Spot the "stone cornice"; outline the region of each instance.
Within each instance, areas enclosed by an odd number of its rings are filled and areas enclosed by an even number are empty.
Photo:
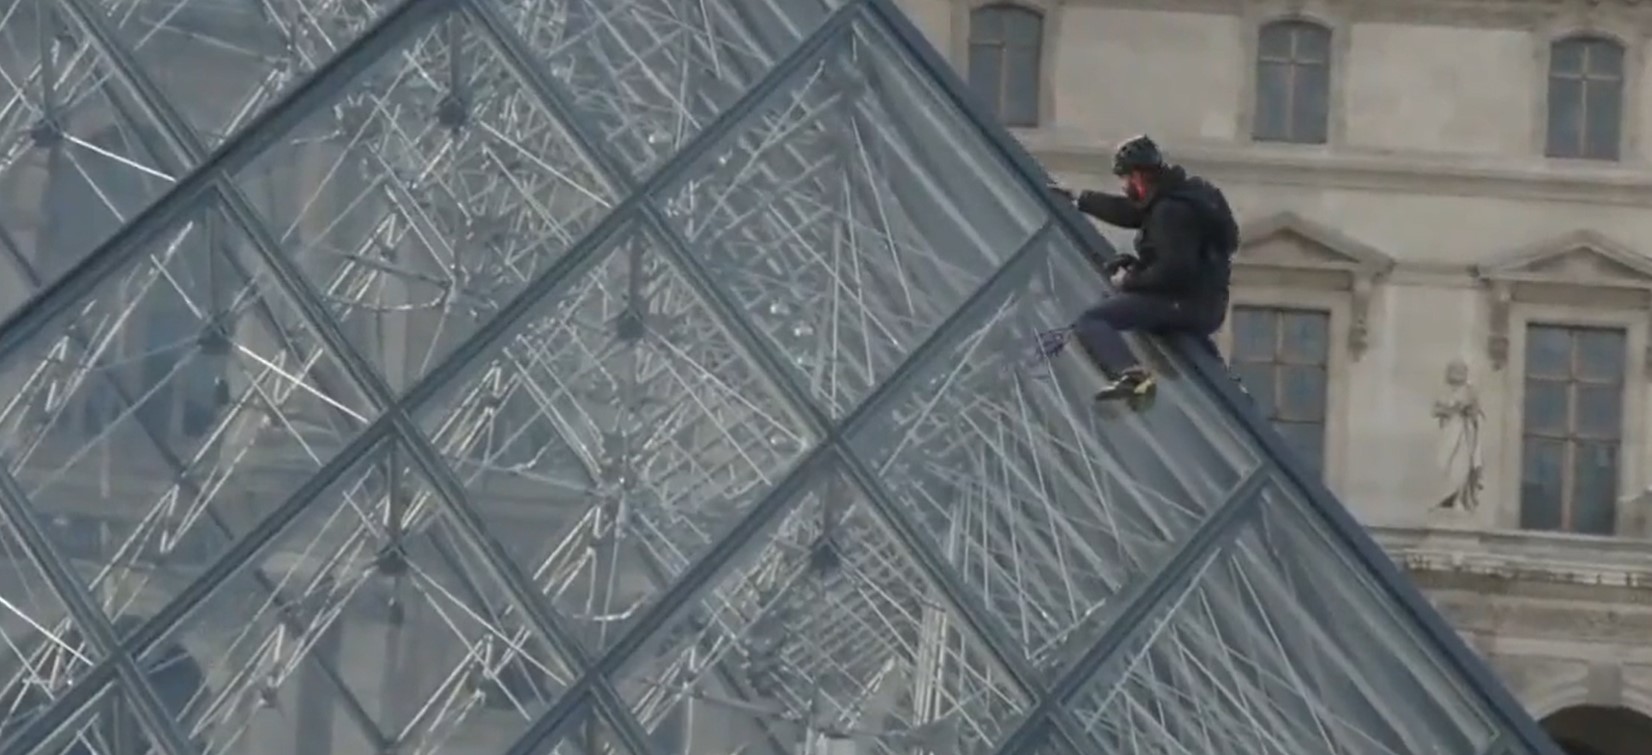
[[[1536,585],[1576,586],[1611,591],[1616,601],[1652,604],[1652,541],[1624,538],[1602,538],[1543,532],[1497,531],[1379,527],[1372,532],[1392,557],[1425,585],[1440,588],[1458,588],[1497,593],[1537,593],[1586,597],[1592,592],[1573,589],[1551,590]]]
[[[1314,4],[1325,7],[1341,21],[1349,23],[1401,23],[1496,28],[1536,28],[1556,19],[1589,21],[1593,18],[1617,27],[1629,22],[1644,31],[1652,20],[1652,3],[1645,0],[1324,0]],[[1286,15],[1309,4],[1306,0],[1065,0],[1067,5],[1135,10],[1230,15]]]
[[[1320,148],[1300,149],[1271,145],[1198,142],[1176,142],[1172,157],[1195,171],[1223,181],[1329,189],[1361,190],[1415,195],[1492,197],[1516,200],[1644,207],[1652,204],[1652,171],[1615,165],[1589,165],[1525,158],[1503,158],[1454,155],[1400,155],[1350,149],[1328,152]],[[1109,174],[1110,142],[1102,138],[1074,139],[1058,137],[1047,132],[1022,132],[1022,141],[1052,172],[1098,175]]]

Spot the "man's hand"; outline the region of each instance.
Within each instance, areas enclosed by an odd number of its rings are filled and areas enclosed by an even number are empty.
[[[1124,280],[1129,272],[1128,268],[1120,268],[1113,273],[1109,278],[1111,285],[1115,288],[1122,288]]]
[[[1054,182],[1049,182],[1046,187],[1047,191],[1056,197],[1062,200],[1070,203],[1075,201],[1075,193],[1070,189]]]
[[[1120,272],[1133,266],[1138,261],[1134,256],[1126,254],[1117,254],[1104,262],[1102,266],[1103,273],[1110,279],[1114,277]]]

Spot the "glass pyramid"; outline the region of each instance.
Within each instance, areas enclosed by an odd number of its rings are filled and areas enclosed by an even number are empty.
[[[729,753],[1245,753],[1254,755],[1556,753],[1552,745],[1329,495],[1286,455],[1213,363],[1154,348],[1169,375],[1155,409],[1111,416],[1088,405],[1095,375],[1076,362],[1033,363],[1033,333],[1065,322],[1099,291],[1089,255],[1111,253],[1081,218],[1050,203],[1036,167],[987,120],[887,0],[58,0],[3,4],[0,327],[0,575],[0,751],[7,755]]]

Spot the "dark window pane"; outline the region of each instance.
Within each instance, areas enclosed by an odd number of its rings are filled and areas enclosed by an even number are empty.
[[[1568,383],[1559,381],[1537,380],[1528,380],[1525,386],[1524,409],[1524,434],[1562,437],[1568,433]]]
[[[1528,377],[1541,377],[1566,378],[1571,375],[1572,339],[1570,331],[1564,328],[1545,326],[1531,326],[1527,332],[1525,370]]]
[[[1550,78],[1548,99],[1548,122],[1547,155],[1551,157],[1580,157],[1583,126],[1584,128],[1582,81],[1578,79],[1560,78]]]
[[[1236,307],[1232,313],[1233,357],[1235,361],[1271,361],[1276,357],[1277,334],[1275,313],[1270,310],[1247,307]]]
[[[1625,377],[1625,337],[1623,331],[1602,329],[1583,329],[1576,332],[1576,374],[1581,379],[1621,382]]]
[[[1005,49],[1004,68],[1004,97],[1002,119],[1007,125],[1026,127],[1038,125],[1038,102],[1040,89],[1039,58],[1040,52],[1037,46],[1013,46]]]
[[[1610,442],[1593,443],[1581,441],[1573,447],[1572,472],[1571,531],[1587,534],[1611,535],[1615,530],[1615,504],[1617,496],[1618,460],[1618,444]]]
[[[1289,138],[1291,66],[1285,63],[1260,62],[1258,66],[1256,98],[1254,112],[1253,138],[1266,141],[1283,141]]]
[[[1325,415],[1326,393],[1326,376],[1322,367],[1284,366],[1280,368],[1279,418],[1294,421],[1321,422]]]
[[[1023,9],[1006,9],[1004,13],[1003,28],[1005,42],[1011,45],[1037,47],[1042,40],[1042,17],[1038,13]]]
[[[1621,79],[1623,74],[1623,49],[1614,42],[1606,40],[1596,40],[1587,45],[1586,64],[1585,69],[1591,78],[1604,78]]]
[[[1622,411],[1622,386],[1617,384],[1597,386],[1579,383],[1576,387],[1576,413],[1575,424],[1578,437],[1616,440],[1620,438]]]
[[[998,42],[1004,40],[1004,21],[1005,9],[994,7],[977,8],[971,15],[970,30],[970,41],[975,42]]]
[[[993,115],[998,114],[1001,104],[1001,54],[1002,48],[996,45],[974,44],[970,49],[968,76],[971,87]]]
[[[1281,343],[1284,361],[1299,364],[1324,365],[1329,352],[1328,333],[1328,316],[1322,312],[1287,311],[1281,314],[1282,324]]]
[[[1269,364],[1260,364],[1235,362],[1232,370],[1257,404],[1258,411],[1265,417],[1272,417],[1276,414],[1274,398],[1277,392],[1274,377],[1274,370]]]
[[[1522,463],[1521,510],[1521,528],[1547,530],[1558,529],[1562,526],[1563,486],[1562,474],[1565,452],[1565,441],[1559,441],[1527,438],[1523,445]]]
[[[1616,160],[1619,156],[1621,117],[1622,81],[1590,81],[1585,84],[1584,115],[1586,144],[1582,156],[1593,159]]]
[[[1315,423],[1277,422],[1276,428],[1284,438],[1288,447],[1300,458],[1307,463],[1311,470],[1316,473],[1323,473],[1323,425]]]
[[[1272,61],[1288,61],[1292,59],[1294,30],[1292,22],[1276,22],[1265,25],[1259,33],[1258,55],[1260,59]]]
[[[1567,40],[1554,43],[1551,47],[1550,75],[1567,75],[1578,76],[1583,72],[1585,42],[1578,40]]]
[[[1294,58],[1295,62],[1311,64],[1317,63],[1324,64],[1330,62],[1330,30],[1316,25],[1304,23],[1297,25],[1296,43]]]
[[[1291,141],[1304,144],[1322,144],[1327,141],[1329,105],[1329,69],[1321,65],[1307,65],[1296,68],[1295,89],[1293,104]]]

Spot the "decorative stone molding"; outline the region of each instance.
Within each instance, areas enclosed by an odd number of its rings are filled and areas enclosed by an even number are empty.
[[[1319,190],[1349,190],[1423,196],[1467,196],[1587,205],[1644,207],[1652,203],[1652,170],[1596,161],[1550,161],[1538,155],[1524,158],[1436,153],[1401,154],[1343,146],[1333,152],[1293,149],[1288,145],[1221,142],[1209,140],[1180,140],[1166,147],[1171,158],[1224,184],[1240,183],[1273,186],[1299,186]],[[1128,133],[1102,134],[1082,140],[1043,131],[1023,134],[1023,142],[1053,173],[1110,175],[1111,144]]]
[[[1380,22],[1490,28],[1528,28],[1565,13],[1585,13],[1618,12],[1641,20],[1651,15],[1644,3],[1636,0],[1463,0],[1363,0],[1348,4],[1348,21],[1353,22]],[[1066,0],[1070,4],[1084,6],[1189,13],[1232,15],[1244,13],[1255,0],[1076,0]]]
[[[1235,258],[1235,277],[1241,285],[1249,283],[1340,292],[1347,297],[1349,311],[1347,341],[1349,352],[1357,359],[1368,348],[1370,339],[1370,303],[1375,286],[1391,272],[1395,265],[1393,258],[1334,229],[1287,211],[1245,224],[1241,231],[1241,246]]]
[[[1515,303],[1529,303],[1589,310],[1643,310],[1652,322],[1652,260],[1620,243],[1591,230],[1579,230],[1534,245],[1509,252],[1472,269],[1490,295],[1490,318],[1487,351],[1495,370],[1507,365],[1510,349],[1512,310]],[[1643,362],[1652,370],[1652,347],[1643,353]]]

